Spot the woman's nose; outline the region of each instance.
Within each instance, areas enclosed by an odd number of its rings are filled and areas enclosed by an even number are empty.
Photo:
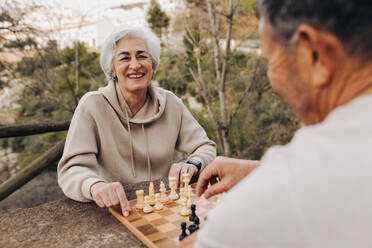
[[[141,67],[141,64],[135,59],[134,59],[130,61],[129,67],[132,69],[137,69]]]

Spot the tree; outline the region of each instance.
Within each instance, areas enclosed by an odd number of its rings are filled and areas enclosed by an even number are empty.
[[[147,15],[147,21],[150,26],[151,29],[157,34],[160,39],[162,38],[163,30],[169,27],[170,18],[166,15],[166,13],[162,11],[160,6],[157,2],[156,0],[151,0],[150,7],[148,10]]]
[[[190,11],[184,23],[186,34],[184,39],[185,53],[183,64],[187,67],[178,70],[188,72],[188,76],[192,78],[189,84],[194,85],[192,91],[200,102],[204,105],[208,120],[209,129],[214,130],[212,135],[218,146],[219,152],[226,156],[241,156],[248,153],[255,158],[261,155],[265,148],[273,143],[285,143],[297,127],[297,123],[291,111],[287,112],[286,104],[272,96],[266,75],[266,68],[256,54],[247,55],[239,51],[239,44],[243,44],[247,38],[257,38],[257,20],[253,14],[253,8],[247,8],[252,1],[244,1],[245,7],[242,11],[237,1],[188,0]],[[277,108],[285,112],[283,119],[290,119],[294,122],[280,123],[276,125],[271,125],[281,121],[271,113],[273,106],[281,106]],[[269,134],[273,134],[270,130],[277,130],[283,136],[267,136],[263,133],[258,137],[253,135],[253,131],[258,132],[260,125],[264,123]],[[173,82],[173,89],[184,89],[183,83]],[[256,151],[252,150],[247,153],[247,144],[258,147]],[[172,85],[162,78],[158,78],[162,85]],[[268,116],[265,122],[261,122],[263,112]],[[252,20],[247,23],[240,22],[235,19]],[[267,104],[269,97],[275,105]],[[164,73],[160,68],[159,77]],[[289,133],[283,126],[288,127]],[[185,76],[182,80],[189,80]],[[245,131],[244,135],[238,134]],[[253,142],[253,137],[258,143]],[[161,61],[164,62],[164,55]]]

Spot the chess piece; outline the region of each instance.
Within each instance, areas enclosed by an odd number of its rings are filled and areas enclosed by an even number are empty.
[[[144,205],[144,190],[136,190],[137,200],[137,202],[135,206],[136,209],[143,209]]]
[[[182,210],[181,210],[180,214],[183,216],[187,216],[191,214],[191,210],[187,208],[187,203],[188,202],[184,201]]]
[[[156,199],[156,203],[154,207],[155,210],[162,210],[164,206],[163,205],[160,200],[160,193],[156,193],[155,195]]]
[[[191,206],[191,216],[190,214],[189,219],[192,223],[193,222],[197,219],[195,218],[199,219],[199,218],[196,214],[196,206],[197,205],[193,204]]]
[[[188,228],[190,234],[191,234],[197,230],[199,229],[199,218],[197,218],[196,220],[195,218],[194,224],[190,225]]]
[[[184,173],[183,176],[184,188],[187,189],[188,189],[189,184],[190,180],[190,174],[188,173]]]
[[[149,196],[145,196],[144,201],[145,206],[143,207],[143,211],[146,213],[151,213],[153,210],[154,209],[150,206],[149,201]]]
[[[192,193],[191,195],[189,190],[187,197],[187,208],[190,209],[192,204]]]
[[[164,181],[161,181],[160,188],[160,202],[162,203],[164,203],[168,202],[168,198],[166,194],[166,188],[163,182]]]
[[[181,188],[180,191],[180,197],[177,202],[178,204],[183,205],[187,200],[187,199],[185,195],[185,188]]]
[[[193,194],[193,190],[190,184],[188,187],[188,195],[191,195],[191,198]]]
[[[169,182],[169,185],[171,189],[171,191],[169,195],[169,199],[174,200],[178,199],[179,197],[179,196],[176,191],[176,178],[174,177],[170,177],[168,178]]]
[[[182,222],[181,224],[181,228],[182,232],[179,237],[179,241],[181,241],[186,237],[188,236],[186,232],[187,227],[185,222]]]
[[[154,187],[153,182],[150,182],[149,187],[149,203],[151,206],[155,205],[155,198]]]

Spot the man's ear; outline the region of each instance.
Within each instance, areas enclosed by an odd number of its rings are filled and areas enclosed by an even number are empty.
[[[297,46],[298,58],[302,65],[306,67],[307,73],[305,73],[314,87],[322,87],[331,82],[336,64],[334,63],[339,63],[340,57],[338,53],[342,47],[340,41],[333,35],[327,31],[319,30],[307,24],[303,24],[298,27],[297,32],[298,38],[296,48]]]

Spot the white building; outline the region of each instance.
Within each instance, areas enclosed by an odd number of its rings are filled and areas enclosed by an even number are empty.
[[[75,9],[56,7],[41,8],[37,11],[35,11],[28,16],[28,23],[38,28],[42,32],[36,37],[37,41],[41,43],[51,39],[56,40],[61,48],[73,45],[74,42],[78,40],[86,43],[89,47],[96,48],[100,47],[105,37],[113,30],[115,26],[123,25],[136,26],[148,26],[146,14],[150,5],[150,0],[138,0],[137,2],[129,4],[124,3],[105,8],[97,8],[86,11],[82,13]],[[183,12],[186,8],[183,0],[157,0],[163,9],[171,19],[176,17],[179,13]]]

